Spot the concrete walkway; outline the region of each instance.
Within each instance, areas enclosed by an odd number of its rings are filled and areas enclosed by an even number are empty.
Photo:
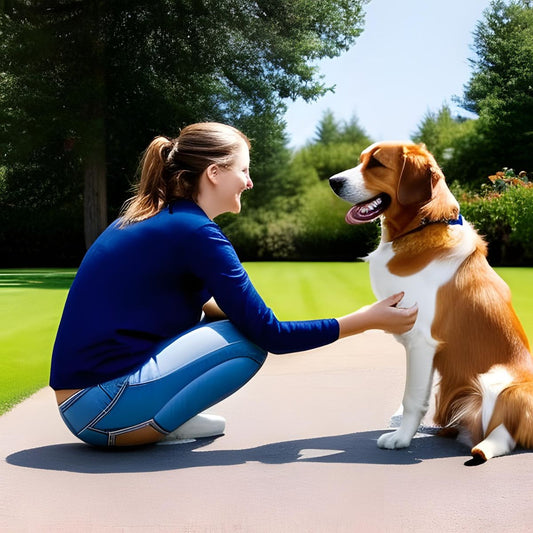
[[[400,402],[403,388],[404,351],[390,336],[372,331],[305,354],[270,356],[260,373],[245,387],[210,411],[227,417],[227,435],[214,440],[113,451],[99,450],[80,443],[66,430],[56,411],[52,391],[45,389],[0,418],[0,532],[8,532],[276,532],[488,532],[530,532],[533,521],[533,452],[519,452],[476,467],[463,466],[469,455],[467,447],[421,432],[406,451],[382,451],[375,444]]]

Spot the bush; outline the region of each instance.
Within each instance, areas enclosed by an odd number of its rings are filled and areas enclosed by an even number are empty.
[[[298,231],[298,224],[294,214],[295,202],[279,196],[262,208],[246,209],[238,217],[225,215],[216,220],[236,249],[241,260],[246,261],[287,259],[294,257],[294,247],[295,235]]]
[[[308,191],[298,212],[299,221],[301,228],[296,245],[299,260],[317,261],[315,260],[331,261],[335,260],[352,261],[364,257],[376,247],[379,234],[379,228],[377,224],[350,225],[345,222],[345,215],[350,206],[347,202],[341,200],[334,195],[327,182],[321,182]]]
[[[376,247],[379,232],[377,224],[354,226],[348,225],[343,218],[349,207],[347,203],[335,197],[327,182],[321,182],[310,188],[304,195],[297,199],[278,198],[266,208],[260,209],[220,223],[225,233],[234,245],[242,261],[267,260],[308,261],[330,261],[335,260],[352,261],[365,256]]]
[[[505,170],[489,178],[492,182],[492,186],[485,186],[482,194],[475,195],[459,191],[458,187],[452,188],[461,205],[461,209],[466,219],[474,225],[479,233],[483,235],[489,246],[489,261],[494,265],[533,266],[533,188],[527,181],[527,175],[523,172],[517,177],[512,170]]]
[[[350,205],[335,197],[326,182],[319,182],[297,199],[279,198],[267,208],[259,209],[232,219],[230,223],[223,225],[223,229],[235,246],[242,260],[352,261],[365,256],[376,247],[379,236],[379,227],[376,223],[352,226],[345,223],[344,216]],[[489,246],[489,261],[494,265],[533,266],[533,187],[526,183],[517,186],[516,176],[505,175],[503,183],[498,182],[501,176],[497,174],[493,185],[486,187],[481,194],[473,193],[455,183],[450,187],[461,205],[463,215],[487,241]]]

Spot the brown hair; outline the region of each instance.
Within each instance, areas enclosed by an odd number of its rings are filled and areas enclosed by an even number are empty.
[[[125,203],[122,212],[121,226],[146,219],[156,214],[174,199],[181,198],[196,200],[200,176],[211,164],[230,165],[243,140],[250,149],[250,141],[242,132],[231,126],[214,122],[205,122],[190,125],[182,129],[178,137],[173,139],[162,136],[155,137],[143,154],[140,164],[140,180],[136,188],[136,195]]]

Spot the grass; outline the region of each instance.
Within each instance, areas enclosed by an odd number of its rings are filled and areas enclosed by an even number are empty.
[[[67,292],[74,275],[73,271],[28,270],[10,271],[0,270],[0,319],[2,326],[0,333],[0,413],[4,412],[21,400],[47,384],[51,350]]]
[[[530,342],[533,343],[533,268],[496,268],[497,272],[511,288],[513,305],[521,321]]]
[[[299,320],[341,316],[375,300],[369,284],[368,267],[365,263],[347,263],[341,262],[329,263],[255,262],[246,264],[245,266],[255,286],[266,302],[275,312],[278,318],[284,320]]]
[[[74,276],[73,270],[0,270],[0,319],[2,326],[0,334],[0,414],[47,384],[51,353],[55,335],[67,293]],[[245,265],[256,288],[281,320],[291,320],[341,316],[375,300],[369,285],[368,266],[363,263],[293,263],[287,262],[269,263],[256,262]],[[525,328],[529,338],[533,340],[533,268],[498,268],[498,272],[511,287],[515,308]]]

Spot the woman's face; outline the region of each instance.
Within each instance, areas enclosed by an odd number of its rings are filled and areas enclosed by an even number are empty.
[[[248,147],[244,141],[240,145],[239,149],[236,153],[233,161],[230,165],[217,167],[220,174],[218,182],[218,187],[217,196],[220,200],[220,205],[221,213],[229,212],[238,214],[241,210],[241,196],[242,192],[253,187],[249,172],[250,159]]]

